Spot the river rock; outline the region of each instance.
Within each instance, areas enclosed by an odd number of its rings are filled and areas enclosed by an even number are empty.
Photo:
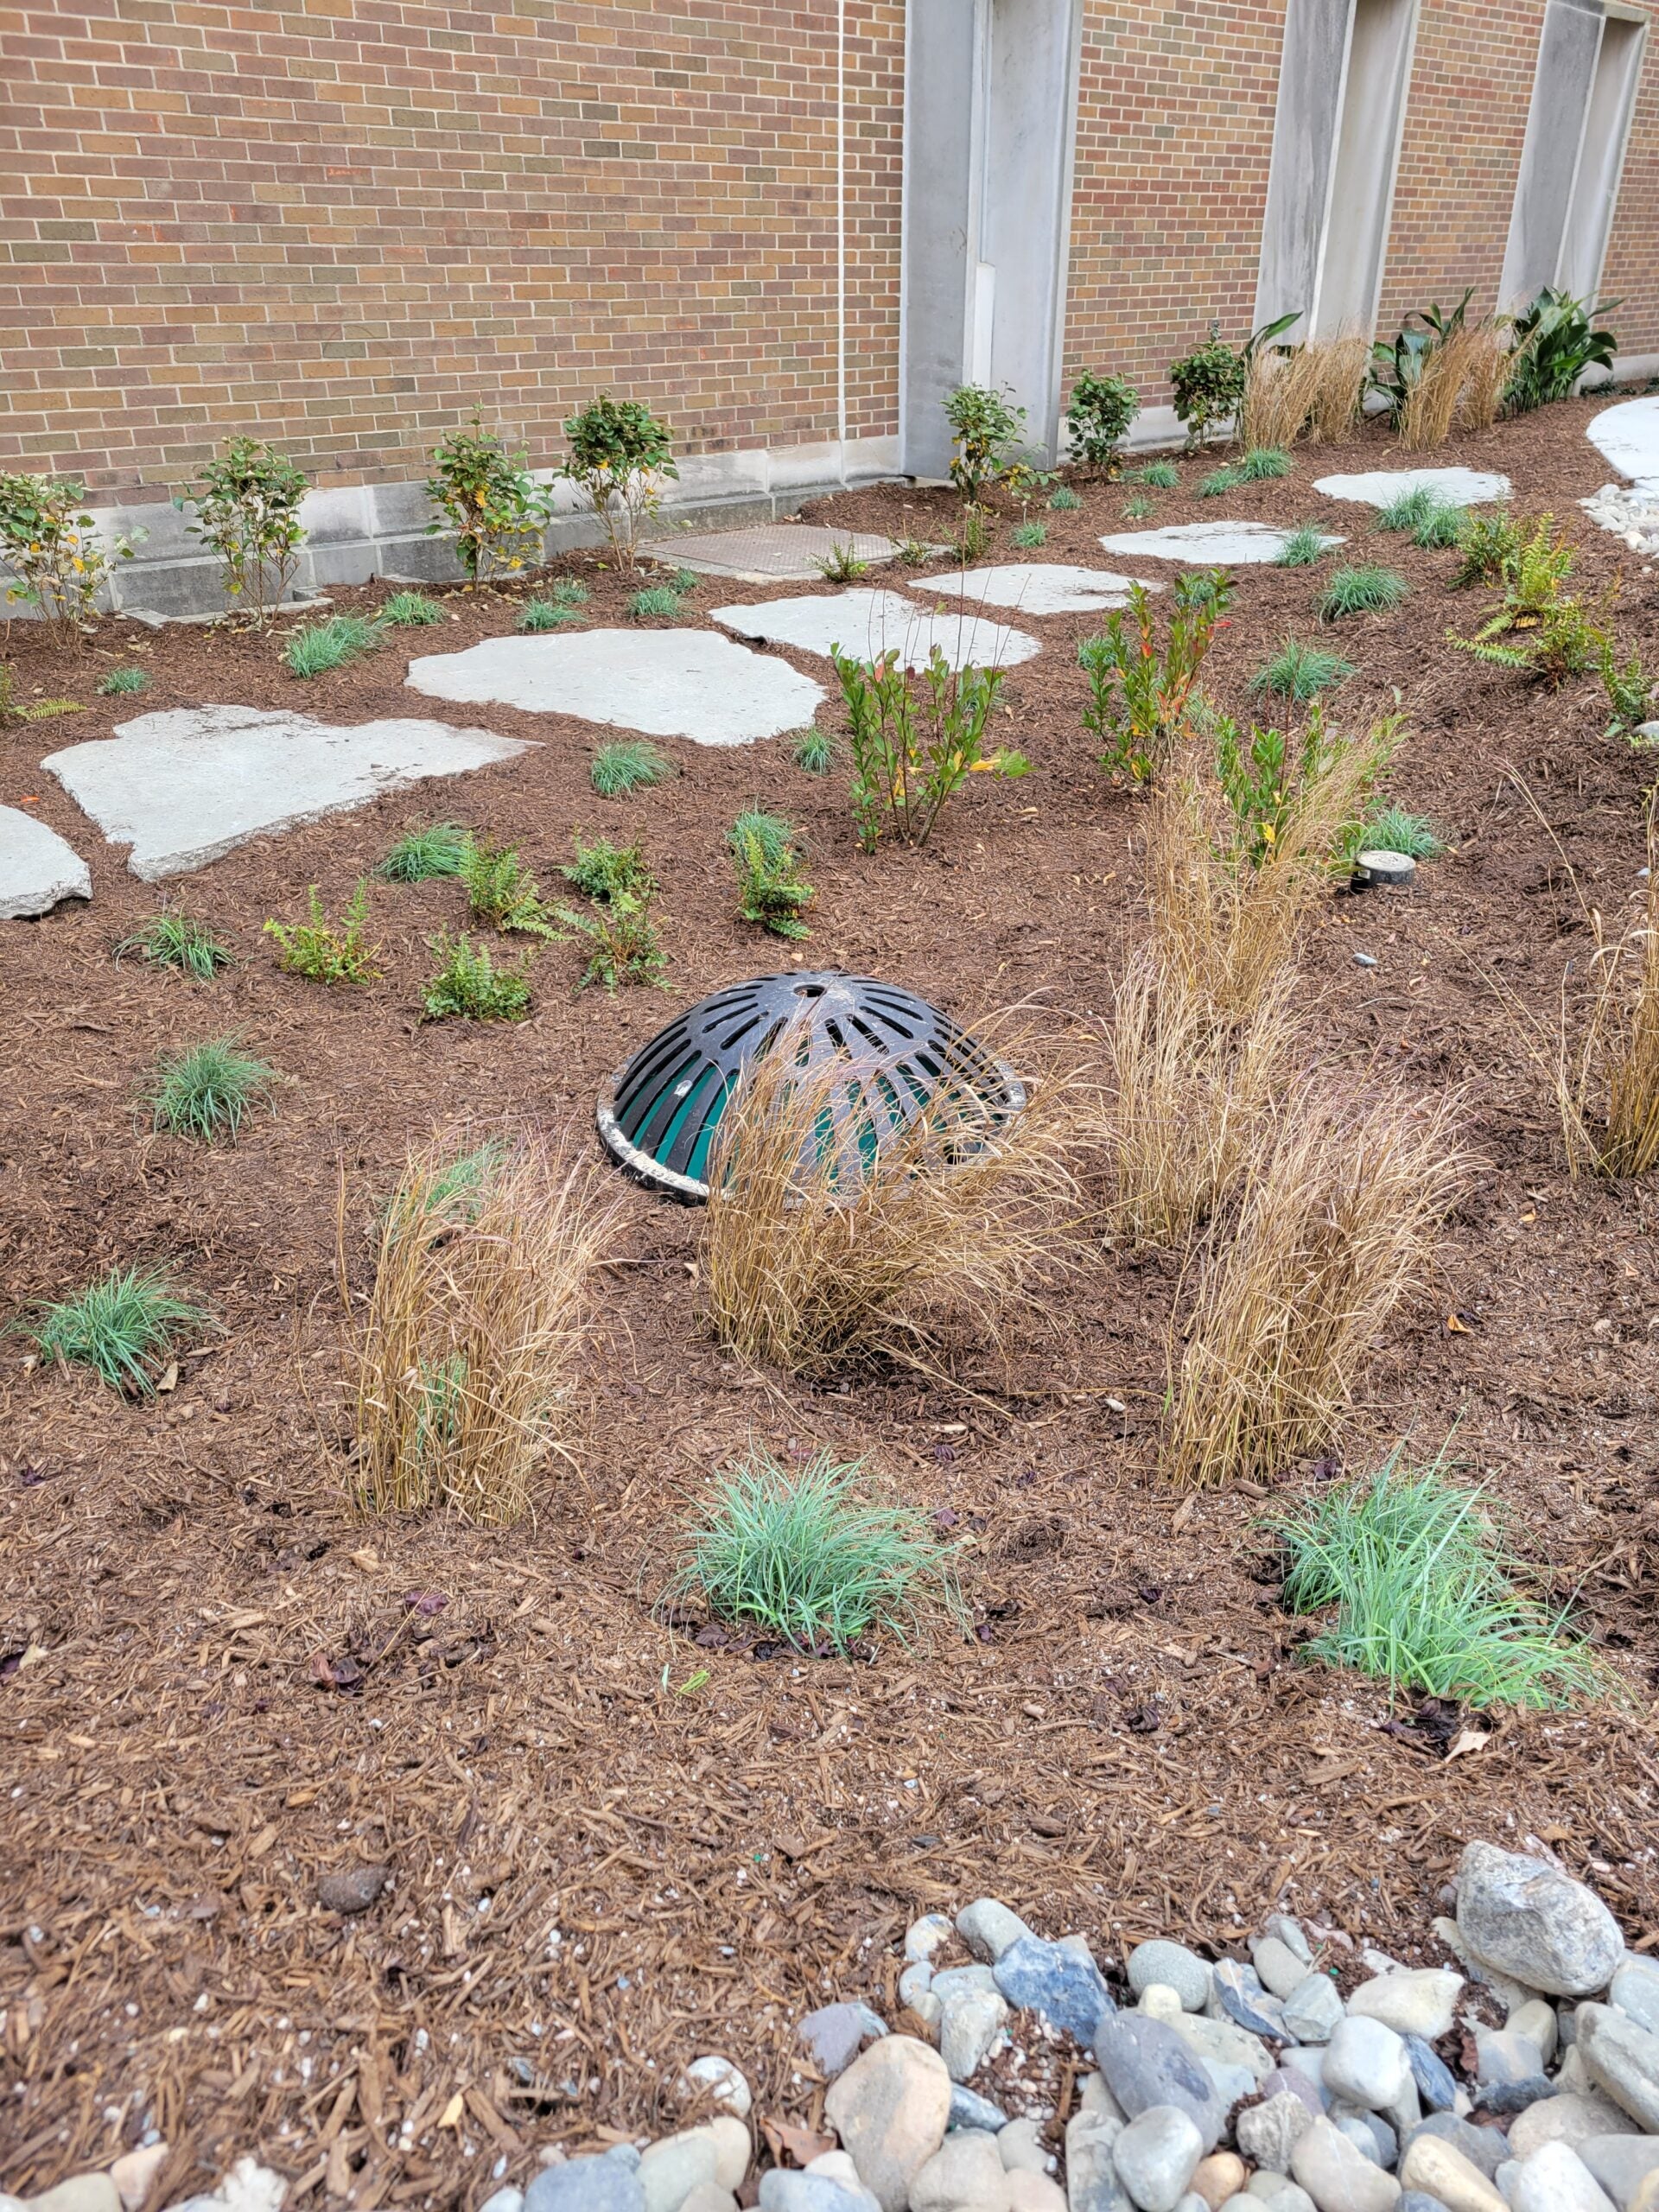
[[[947,2135],[940,2149],[918,2169],[911,2180],[908,2200],[911,2212],[1007,2212],[1008,2181],[993,2136],[979,2131],[961,2131]]]
[[[1226,2018],[1254,2035],[1282,2037],[1287,2033],[1282,2003],[1266,1990],[1253,1967],[1230,1959],[1222,1959],[1211,1972],[1210,1993],[1203,2009],[1208,2018]]]
[[[1507,2192],[1511,2212],[1614,2212],[1611,2199],[1605,2193],[1576,2152],[1560,2141],[1548,2144],[1520,2164]]]
[[[645,2212],[645,2197],[634,2166],[607,2154],[574,2158],[541,2168],[526,2186],[524,2212]]]
[[[942,2058],[926,2044],[908,2037],[889,2036],[872,2044],[833,2082],[824,2100],[825,2114],[853,2159],[862,2184],[879,2200],[884,2212],[905,2212],[911,2179],[944,2143],[950,2111],[950,2081]]]
[[[1042,2123],[1033,2118],[1023,2117],[1007,2122],[996,2134],[996,2147],[1005,2171],[1052,2172],[1055,2162],[1042,2141]]]
[[[1202,2059],[1213,2068],[1236,2070],[1249,2079],[1252,2088],[1240,2093],[1251,2094],[1274,2069],[1274,2061],[1271,2051],[1262,2039],[1230,2022],[1182,2013],[1169,2022],[1175,2033]]]
[[[1557,1996],[1586,1996],[1605,1987],[1623,1961],[1624,1944],[1615,1918],[1592,1891],[1551,1864],[1478,1841],[1465,1846],[1457,1874],[1457,1929],[1465,1945],[1480,1962],[1534,1990]]]
[[[905,1957],[911,1962],[929,1966],[939,1948],[951,1935],[954,1924],[947,1915],[931,1913],[921,1916],[907,1929],[904,1945]]]
[[[1140,1943],[1128,1955],[1126,1974],[1130,1986],[1138,1995],[1151,1984],[1162,1984],[1175,1989],[1185,2011],[1201,2012],[1211,1993],[1211,1972],[1208,1964],[1188,1948],[1174,1941],[1155,1939]]]
[[[1400,2183],[1439,2199],[1449,2212],[1505,2212],[1504,2201],[1493,2183],[1453,2145],[1437,2136],[1419,2133],[1400,2162]]]
[[[1265,2202],[1277,2208],[1277,2212],[1319,2212],[1306,2191],[1287,2177],[1259,2171],[1248,2182],[1243,2199],[1228,2207],[1226,2212],[1253,2212],[1256,2202]]]
[[[1402,2036],[1415,2035],[1431,2042],[1448,2033],[1453,2023],[1456,2005],[1464,1987],[1464,1977],[1446,1967],[1397,1971],[1379,1974],[1359,1985],[1346,1999],[1350,2014],[1376,2019]]]
[[[41,2194],[26,2201],[29,2212],[121,2212],[119,2194],[107,2171],[92,2171],[70,2177]]]
[[[1608,1992],[1608,2002],[1651,2033],[1659,2033],[1659,1967],[1644,1959],[1639,1961],[1628,1960],[1613,1978]]]
[[[947,2129],[976,2128],[999,2134],[1009,2125],[1007,2115],[992,2101],[959,2083],[952,2082]]]
[[[798,2024],[797,2032],[826,2079],[832,2080],[846,2070],[867,2044],[888,2034],[887,2024],[867,2005],[854,2002],[832,2005],[808,2014]]]
[[[1488,2179],[1495,2179],[1497,2168],[1510,2153],[1503,2133],[1497,2129],[1479,2127],[1448,2111],[1430,2115],[1406,2134],[1402,2149],[1408,2149],[1412,2143],[1422,2137],[1433,2137],[1454,2147]]]
[[[1585,2004],[1577,2008],[1574,2052],[1580,2059],[1590,2083],[1602,2091],[1649,2133],[1659,2133],[1659,2036],[1644,2029],[1623,2012],[1607,2005]]]
[[[717,2183],[699,2184],[690,2192],[680,2207],[680,2212],[738,2212],[738,2199],[732,2190],[720,2187]],[[860,2191],[861,2196],[865,2196],[867,2212],[874,2212],[874,2201]]]
[[[1049,2176],[1016,2169],[1006,2176],[1009,2212],[1068,2212],[1065,2193],[1058,2182]]]
[[[1560,2037],[1556,2009],[1545,1999],[1535,1998],[1516,2009],[1506,2021],[1504,2032],[1524,2037],[1538,2049],[1541,2066],[1547,2068],[1555,2059]]]
[[[1593,2136],[1625,2133],[1630,2123],[1623,2111],[1594,2092],[1578,2094],[1559,2094],[1538,2101],[1514,2119],[1507,2131],[1511,2156],[1522,2162],[1548,2142],[1560,2140],[1577,2151]]]
[[[898,1978],[897,1994],[900,2005],[917,2012],[924,2018],[922,2008],[930,2004],[933,2018],[937,2018],[942,2008],[938,1999],[931,1997],[933,1969],[925,1962],[912,1961],[902,1969]]]
[[[1312,2197],[1319,2212],[1391,2212],[1400,2196],[1400,2183],[1365,2158],[1329,2120],[1314,2120],[1295,2145],[1292,2157],[1292,2177]]]
[[[1592,2137],[1573,2146],[1592,2177],[1624,2212],[1649,2176],[1659,2176],[1659,2137],[1615,2133]]]
[[[800,2172],[772,2167],[761,2176],[758,2199],[761,2212],[870,2212],[876,2201],[868,2190],[850,2186],[824,2172]]]
[[[1111,2150],[1125,2122],[1082,2109],[1069,2120],[1065,2132],[1066,2163],[1066,2191],[1069,2212],[1132,2212],[1131,2201],[1117,2178]]]
[[[1422,2104],[1431,2111],[1449,2111],[1454,2108],[1458,2091],[1455,2079],[1431,2045],[1420,2036],[1406,2034],[1403,2037],[1413,2076]]]
[[[1244,2161],[1234,2152],[1223,2151],[1211,2153],[1201,2160],[1192,2174],[1190,2188],[1192,2196],[1197,2197],[1208,2212],[1216,2212],[1230,2199],[1243,2194],[1248,2176]]]
[[[705,2185],[718,2186],[718,2163],[715,2140],[709,2129],[696,2128],[675,2133],[651,2144],[642,2153],[636,2176],[644,2197],[645,2212],[677,2212],[692,2190]]]
[[[1186,2112],[1198,2131],[1205,2152],[1216,2147],[1228,2110],[1196,2054],[1172,2026],[1138,2014],[1114,2012],[1100,2020],[1093,2046],[1107,2085],[1130,2119],[1157,2105],[1172,2104]],[[1189,2029],[1198,2024],[1187,2018],[1182,2024]]]
[[[1402,2102],[1412,2081],[1409,2060],[1402,2037],[1379,2021],[1349,2016],[1338,2023],[1327,2043],[1322,2071],[1323,2086],[1332,2094],[1371,2111],[1386,2110]]]
[[[1288,2174],[1294,2146],[1312,2123],[1313,2116],[1300,2099],[1290,2092],[1278,2092],[1256,2106],[1246,2107],[1238,2113],[1234,2128],[1240,2151],[1257,2166],[1276,2173]]]
[[[1205,2152],[1201,2137],[1191,2117],[1177,2106],[1151,2106],[1126,2126],[1113,2145],[1113,2160],[1119,2179],[1141,2212],[1173,2212]]]
[[[1287,1999],[1308,1974],[1307,1961],[1275,1937],[1268,1936],[1255,1940],[1250,1946],[1255,1969],[1267,1990],[1282,2000]]]
[[[933,1973],[930,1985],[931,1992],[943,2003],[948,2003],[953,1997],[972,1992],[996,1993],[996,1984],[992,1968],[980,1962],[969,1965],[947,1968]]]
[[[747,2080],[732,2059],[720,2054],[708,2054],[696,2059],[683,2070],[683,2083],[688,2094],[707,2094],[715,2105],[741,2120],[747,2117],[752,2109],[753,2094]]]
[[[342,1916],[353,1916],[368,1910],[385,1891],[391,1876],[391,1868],[384,1864],[372,1864],[335,1870],[323,1875],[317,1883],[317,1900],[324,1909]]]
[[[1344,2005],[1334,1983],[1326,1974],[1316,1972],[1306,1974],[1284,2001],[1282,2014],[1284,2031],[1300,2044],[1324,2044],[1344,2016]]]
[[[1116,2009],[1109,1990],[1092,1959],[1071,1948],[1046,1942],[1029,1934],[1016,1940],[999,1958],[994,1968],[996,1987],[1012,2006],[1039,2011],[1056,2027],[1071,2035],[1078,2044],[1087,2049],[1100,2019]]]
[[[141,2212],[149,2196],[156,2177],[168,2157],[171,2145],[163,2140],[131,2151],[115,2159],[109,2168],[109,2176],[120,2198],[124,2212]]]
[[[968,1905],[957,1917],[955,1927],[977,1960],[994,1965],[1014,1944],[1026,1938],[1036,1939],[1024,1920],[995,1899],[982,1898]]]
[[[1007,2003],[995,1991],[966,1991],[944,2000],[938,2027],[938,2048],[953,2083],[969,2081],[1002,2036],[1009,2016]]]

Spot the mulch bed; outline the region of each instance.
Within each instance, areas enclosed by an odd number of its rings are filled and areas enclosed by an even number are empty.
[[[1399,612],[1340,625],[1344,723],[1401,705],[1412,724],[1391,794],[1453,834],[1414,894],[1333,898],[1306,957],[1330,1062],[1469,1090],[1468,1136],[1489,1165],[1449,1229],[1436,1291],[1390,1329],[1343,1450],[1360,1467],[1403,1434],[1427,1454],[1444,1440],[1506,1500],[1544,1587],[1579,1605],[1633,1688],[1627,1707],[1494,1722],[1484,1743],[1448,1760],[1443,1713],[1395,1729],[1383,1689],[1300,1663],[1254,1491],[1182,1497],[1153,1471],[1178,1263],[1102,1253],[1066,1310],[950,1389],[888,1373],[804,1387],[721,1357],[698,1323],[695,1215],[636,1194],[591,1382],[582,1471],[551,1471],[533,1523],[503,1539],[440,1520],[360,1522],[347,1511],[336,1224],[359,1282],[372,1206],[434,1124],[518,1114],[586,1133],[600,1083],[672,1009],[659,991],[575,992],[575,948],[540,955],[534,1017],[520,1028],[419,1022],[426,934],[461,917],[455,886],[375,888],[385,982],[333,993],[278,973],[259,926],[319,887],[334,912],[404,823],[453,817],[519,843],[550,887],[574,830],[641,831],[658,874],[677,995],[788,962],[734,917],[724,829],[758,798],[802,823],[818,894],[808,961],[892,976],[966,1014],[1030,1000],[1074,1041],[1140,929],[1140,805],[1095,767],[1072,647],[1100,618],[1043,620],[1044,654],[1008,676],[1005,733],[1035,764],[1024,781],[973,779],[925,854],[856,852],[840,777],[815,781],[770,749],[674,747],[681,779],[625,804],[591,792],[592,727],[499,709],[458,711],[402,688],[404,658],[508,630],[502,601],[449,594],[451,620],[309,685],[286,675],[272,639],[110,624],[79,667],[16,625],[9,642],[22,696],[73,694],[86,713],[0,734],[0,786],[92,854],[95,901],[0,931],[0,1284],[9,1307],[77,1287],[114,1263],[168,1260],[221,1321],[154,1403],[126,1404],[84,1376],[27,1370],[20,1340],[0,1363],[0,2185],[26,2195],[161,2129],[175,2147],[155,2202],[169,2202],[253,2150],[293,2179],[290,2202],[470,2204],[550,2140],[597,2140],[672,2125],[679,2064],[719,2048],[749,2072],[761,2113],[812,2123],[822,2106],[790,2024],[827,1996],[866,1995],[891,2013],[898,1931],[918,1910],[993,1892],[1047,1932],[1228,1942],[1282,1900],[1414,1957],[1464,1840],[1544,1838],[1619,1911],[1632,1942],[1656,1942],[1659,1194],[1567,1179],[1549,1097],[1493,978],[1544,1024],[1589,939],[1564,863],[1610,916],[1632,896],[1652,760],[1611,737],[1596,682],[1537,690],[1445,645],[1484,601],[1444,588],[1453,558],[1370,535],[1369,511],[1320,500],[1308,479],[1398,458],[1378,429],[1221,502],[1159,493],[1143,525],[1122,522],[1123,487],[1091,486],[1036,556],[1106,565],[1102,531],[1227,516],[1325,520],[1413,582]],[[38,760],[143,711],[210,702],[294,705],[340,720],[423,712],[538,740],[529,757],[247,848],[167,891],[232,939],[240,964],[205,987],[110,957],[162,894],[124,874]],[[684,1496],[753,1437],[783,1454],[861,1453],[964,1540],[975,1637],[859,1664],[703,1645],[652,1610]],[[1551,507],[1577,531],[1586,589],[1622,578],[1620,642],[1659,664],[1659,587],[1573,504],[1605,480],[1577,402],[1459,442],[1431,459],[1509,471],[1523,512]],[[274,1114],[211,1153],[141,1128],[132,1096],[159,1050],[234,1029],[285,1076]],[[1244,569],[1210,686],[1242,712],[1245,676],[1308,610],[1327,569]],[[811,519],[925,537],[955,520],[949,497],[887,486],[823,502]],[[392,1889],[359,1919],[318,1906],[319,1876],[368,1859],[392,1866]],[[581,556],[594,621],[620,619],[629,583]],[[152,671],[141,698],[97,699],[91,683],[120,656]],[[709,579],[695,609],[762,593]]]

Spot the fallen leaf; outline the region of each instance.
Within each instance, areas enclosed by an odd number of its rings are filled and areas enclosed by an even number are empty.
[[[436,2125],[442,2129],[458,2129],[465,2107],[464,2093],[458,2091],[450,2098]]]
[[[442,1611],[449,1602],[446,1594],[435,1591],[417,1591],[405,1593],[404,1603],[407,1609],[423,1618],[432,1618]]]
[[[839,2139],[833,2135],[823,2135],[807,2128],[764,2117],[760,2126],[777,2164],[783,2164],[785,2156],[798,2168],[805,2168],[815,2158],[837,2148]]]
[[[1447,1316],[1446,1323],[1446,1331],[1450,1333],[1471,1333],[1471,1326],[1454,1311]]]
[[[1197,1499],[1195,1491],[1188,1497],[1174,1515],[1171,1525],[1171,1533],[1177,1535],[1183,1531],[1192,1518],[1196,1507]]]
[[[176,1389],[180,1377],[179,1363],[175,1361],[169,1363],[156,1384],[156,1394],[168,1394]]]
[[[1447,1761],[1466,1752],[1477,1752],[1484,1747],[1491,1739],[1490,1733],[1466,1726],[1459,1732],[1447,1748],[1446,1755]]]

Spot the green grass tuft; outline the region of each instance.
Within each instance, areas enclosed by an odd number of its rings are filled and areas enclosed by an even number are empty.
[[[455,823],[442,823],[405,833],[382,859],[374,872],[385,880],[410,883],[460,875],[467,834]]]
[[[788,755],[792,764],[809,773],[818,776],[827,775],[834,766],[836,749],[833,734],[810,725],[794,734],[788,741]]]
[[[1135,493],[1126,501],[1122,511],[1123,518],[1135,520],[1143,519],[1153,512],[1154,502],[1143,493]]]
[[[1046,544],[1047,533],[1046,525],[1035,519],[1020,522],[1010,533],[1010,544],[1017,550],[1033,550]]]
[[[295,632],[283,652],[283,660],[293,676],[308,679],[336,670],[374,649],[381,640],[375,623],[358,615],[336,615]]]
[[[1046,504],[1050,511],[1057,512],[1074,512],[1081,508],[1083,502],[1079,495],[1069,486],[1062,485],[1055,489],[1049,496]]]
[[[1274,557],[1275,564],[1290,567],[1317,564],[1329,550],[1324,541],[1324,535],[1314,524],[1304,524],[1288,533]]]
[[[486,946],[474,946],[466,933],[453,937],[442,928],[427,944],[439,964],[423,994],[423,1014],[427,1020],[458,1019],[521,1021],[529,1013],[528,953],[514,966],[496,968]]]
[[[580,621],[581,618],[572,606],[559,604],[549,599],[533,598],[525,602],[518,615],[517,627],[521,632],[537,633],[569,626]]]
[[[697,571],[681,567],[674,571],[671,580],[671,588],[677,593],[683,594],[695,591],[699,588],[703,580]]]
[[[1179,488],[1181,480],[1178,465],[1171,460],[1152,461],[1133,471],[1127,472],[1122,480],[1125,483],[1139,483],[1155,489],[1172,490]]]
[[[841,1650],[869,1636],[887,1634],[906,1645],[936,1619],[960,1624],[964,1617],[950,1551],[935,1541],[922,1514],[912,1508],[873,1504],[863,1497],[863,1461],[837,1464],[827,1450],[795,1472],[759,1451],[715,1480],[706,1511],[684,1535],[681,1560],[663,1602],[679,1605],[699,1600],[717,1618],[760,1627],[804,1650]]]
[[[1454,503],[1442,502],[1423,515],[1411,529],[1412,543],[1423,550],[1457,550],[1462,546],[1467,536],[1471,518],[1467,509]]]
[[[749,809],[737,816],[727,838],[738,881],[739,919],[762,925],[778,936],[804,940],[811,934],[801,916],[812,901],[814,889],[799,876],[798,833],[787,819],[760,809]]]
[[[572,578],[560,578],[551,585],[550,597],[556,606],[568,608],[582,607],[588,604],[590,596],[588,588],[578,580]]]
[[[130,951],[138,953],[148,964],[171,968],[197,980],[210,981],[219,969],[232,964],[232,955],[207,926],[181,913],[168,912],[158,915],[115,947],[116,961]]]
[[[146,671],[130,666],[116,669],[105,677],[97,687],[99,693],[105,696],[124,696],[139,693],[148,688],[149,677]]]
[[[401,590],[391,595],[379,610],[379,620],[394,627],[414,627],[429,626],[441,623],[445,620],[444,610],[435,601],[418,591]]]
[[[1320,620],[1329,622],[1358,613],[1389,611],[1400,606],[1408,591],[1404,579],[1390,569],[1373,564],[1343,567],[1334,572],[1317,606]]]
[[[1198,496],[1206,499],[1223,496],[1236,488],[1245,481],[1236,465],[1228,464],[1217,468],[1200,480],[1198,489]]]
[[[668,781],[677,773],[677,765],[648,739],[619,741],[599,747],[594,756],[591,771],[592,785],[600,797],[624,797],[637,790],[654,787]]]
[[[575,862],[563,867],[561,873],[582,895],[599,900],[639,893],[649,897],[657,888],[656,880],[645,862],[643,844],[639,841],[622,846],[603,837],[588,841],[579,831],[575,836]]]
[[[1295,702],[1304,702],[1355,673],[1353,665],[1334,652],[1287,638],[1279,650],[1250,677],[1248,688],[1255,694],[1267,692]]]
[[[226,1037],[162,1056],[143,1103],[150,1108],[152,1128],[209,1143],[222,1136],[233,1141],[253,1105],[270,1099],[274,1071],[266,1063],[239,1052],[236,1038]]]
[[[1303,1656],[1360,1671],[1402,1689],[1462,1700],[1478,1708],[1500,1704],[1535,1709],[1557,1706],[1577,1695],[1596,1695],[1612,1686],[1609,1671],[1590,1649],[1562,1635],[1564,1616],[1522,1596],[1512,1585],[1506,1553],[1479,1493],[1448,1481],[1440,1461],[1414,1473],[1395,1450],[1371,1479],[1332,1490],[1271,1523],[1288,1554],[1284,1602],[1287,1611],[1304,1616],[1335,1610],[1331,1624],[1302,1647]]]
[[[208,1319],[206,1309],[180,1296],[165,1269],[133,1268],[111,1273],[72,1299],[48,1306],[30,1334],[41,1358],[91,1367],[109,1387],[142,1396],[154,1395],[153,1371],[181,1332],[196,1330]]]
[[[669,585],[645,588],[632,595],[628,602],[628,612],[635,620],[675,620],[679,616],[681,604],[680,594]]]
[[[1469,530],[1470,518],[1466,509],[1451,501],[1432,486],[1417,486],[1396,495],[1376,512],[1376,525],[1379,529],[1408,533],[1417,546],[1430,550],[1456,548],[1462,543]]]
[[[1246,453],[1234,467],[1239,482],[1252,482],[1282,479],[1292,473],[1293,464],[1290,455],[1280,448],[1253,448]]]
[[[1404,855],[1416,860],[1433,860],[1444,855],[1447,843],[1434,826],[1426,818],[1392,805],[1376,811],[1365,823],[1362,842],[1363,848]]]

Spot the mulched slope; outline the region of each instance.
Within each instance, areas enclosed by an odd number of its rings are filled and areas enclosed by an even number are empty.
[[[153,2121],[176,2146],[156,2202],[171,2201],[252,2148],[294,2178],[301,2202],[471,2202],[541,2142],[666,2125],[677,2066],[705,2048],[728,2050],[753,2077],[762,2113],[811,2118],[819,2097],[789,2022],[828,1993],[891,1998],[895,1932],[917,1909],[991,1891],[1044,1929],[1226,1942],[1280,1898],[1415,1955],[1443,1875],[1466,1837],[1547,1837],[1650,1945],[1659,1934],[1654,1840],[1659,1230],[1654,1192],[1567,1181],[1548,1098],[1489,977],[1550,1022],[1564,963],[1588,944],[1560,855],[1609,913],[1631,893],[1650,762],[1612,740],[1595,683],[1535,691],[1445,646],[1484,602],[1443,590],[1450,565],[1310,493],[1311,476],[1394,458],[1378,431],[1221,503],[1160,493],[1148,520],[1325,517],[1414,582],[1400,612],[1340,626],[1347,721],[1402,702],[1413,723],[1392,794],[1456,834],[1414,897],[1333,900],[1307,950],[1330,1059],[1470,1089],[1470,1137],[1491,1165],[1451,1227],[1435,1296],[1391,1329],[1346,1449],[1352,1465],[1406,1431],[1427,1451],[1446,1434],[1504,1497],[1549,1588],[1573,1592],[1634,1686],[1626,1710],[1508,1723],[1450,1762],[1429,1730],[1386,1733],[1381,1691],[1297,1664],[1252,1491],[1180,1498],[1151,1473],[1177,1264],[1103,1255],[1050,1329],[963,1369],[972,1395],[863,1374],[814,1390],[722,1360],[698,1329],[692,1215],[636,1198],[592,1389],[582,1471],[552,1473],[534,1526],[502,1541],[439,1522],[356,1522],[340,1507],[335,1457],[348,1436],[334,1269],[341,1176],[350,1271],[363,1280],[365,1221],[410,1141],[440,1121],[524,1112],[586,1132],[597,1084],[671,1009],[658,992],[574,995],[575,948],[541,955],[535,1019],[518,1031],[416,1021],[425,933],[461,914],[454,886],[376,889],[385,982],[334,994],[280,976],[257,932],[317,882],[334,912],[403,823],[451,815],[521,842],[550,883],[574,828],[642,830],[663,885],[673,988],[688,997],[788,957],[736,922],[721,838],[734,811],[760,798],[804,823],[819,896],[808,960],[888,973],[966,1012],[1030,997],[1071,1015],[1102,1007],[1139,918],[1138,809],[1093,766],[1072,650],[1089,618],[1036,623],[1048,650],[1008,677],[1007,734],[1036,764],[1020,783],[973,782],[925,855],[856,854],[838,779],[815,782],[771,751],[676,748],[683,779],[625,805],[591,794],[589,727],[491,709],[475,718],[543,742],[531,757],[243,850],[169,892],[232,938],[244,964],[203,988],[109,958],[160,897],[93,854],[97,900],[0,933],[0,1262],[8,1304],[60,1293],[116,1262],[169,1258],[224,1323],[155,1405],[126,1406],[85,1378],[0,1366],[0,1784],[1,2185],[24,2193],[117,2153]],[[976,1639],[858,1666],[700,1645],[651,1612],[683,1495],[754,1435],[784,1453],[861,1452],[969,1542]],[[110,629],[153,673],[145,695],[0,737],[0,787],[86,847],[89,829],[37,763],[45,752],[167,704],[276,702],[340,717],[451,710],[402,689],[404,658],[507,629],[501,604],[454,596],[454,620],[309,686],[287,677],[270,641]],[[1503,427],[1436,457],[1510,471],[1524,511],[1550,505],[1577,529],[1586,587],[1623,577],[1620,638],[1659,663],[1656,585],[1573,505],[1605,480],[1582,404]],[[158,1049],[235,1028],[289,1080],[237,1149],[207,1153],[140,1132],[131,1095]],[[1246,569],[1210,676],[1225,704],[1288,626],[1306,633],[1320,572]],[[925,536],[950,520],[948,499],[885,489],[826,502],[814,519]],[[1050,526],[1047,556],[1098,563],[1126,493],[1102,486]],[[318,1874],[366,1859],[391,1861],[396,1889],[358,1922],[316,1908]],[[23,695],[92,691],[20,625],[10,640]],[[627,586],[576,560],[598,621],[619,616]],[[690,607],[761,594],[710,580]]]

